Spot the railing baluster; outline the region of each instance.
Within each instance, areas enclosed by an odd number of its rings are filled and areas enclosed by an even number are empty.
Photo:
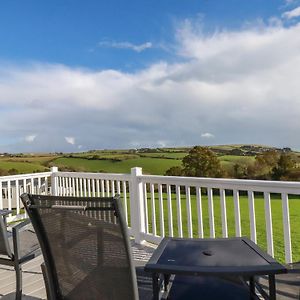
[[[45,179],[45,195],[48,195],[48,187],[49,189],[48,177],[45,177],[44,181]]]
[[[111,189],[112,197],[116,196],[115,195],[115,181],[113,180],[111,180]],[[115,215],[113,215],[113,220],[116,225],[117,220]]]
[[[32,194],[35,193],[34,190],[34,181],[32,177],[31,180],[31,192]]]
[[[210,236],[211,238],[215,238],[215,231],[214,216],[214,212],[213,197],[213,193],[212,188],[207,188],[208,197],[208,201],[209,217]]]
[[[286,193],[282,193],[281,195],[282,199],[282,203],[283,221],[284,235],[285,255],[285,261],[287,264],[292,263],[292,251],[291,242],[290,223],[289,205],[289,201],[288,196]]]
[[[114,180],[111,180],[111,189],[112,197],[116,196],[115,195],[115,185]]]
[[[95,197],[96,196],[95,187],[95,181],[96,180],[92,179],[92,197]]]
[[[126,222],[128,225],[128,215],[127,200],[127,196],[126,185],[126,181],[123,181],[123,194],[124,206],[124,210]]]
[[[255,208],[254,199],[254,192],[252,191],[248,191],[249,212],[250,226],[250,230],[251,240],[255,243],[257,243],[256,224]]]
[[[3,201],[3,194],[2,185],[2,181],[0,181],[0,209],[3,209],[4,208]]]
[[[26,180],[27,179],[23,179],[23,193],[27,193]]]
[[[109,197],[110,195],[109,181],[110,180],[106,180],[106,196]]]
[[[80,193],[79,186],[79,179],[77,176],[75,179],[76,192],[76,196],[79,197]]]
[[[76,190],[75,179],[73,176],[71,179],[71,183],[72,189],[71,190],[72,196],[76,196]]]
[[[163,202],[162,189],[162,185],[160,184],[158,185],[159,199],[159,207],[160,223],[160,236],[164,237],[165,236],[164,219],[164,213]]]
[[[87,187],[88,197],[91,197],[91,179],[87,179]]]
[[[98,178],[96,181],[97,196],[98,197],[100,197],[100,182]]]
[[[73,183],[72,185],[73,181],[72,183],[72,179],[73,178],[69,177],[69,195],[72,196],[73,196]]]
[[[101,179],[101,197],[105,197],[105,191],[104,180]]]
[[[64,178],[65,186],[65,196],[69,196],[69,181],[67,177]]]
[[[84,191],[83,189],[84,197],[87,197],[87,180],[85,179],[83,179],[83,187]]]
[[[241,237],[242,233],[241,232],[241,225],[240,210],[239,195],[239,191],[237,190],[233,190],[234,205],[235,217],[235,227],[236,235],[237,237]]]
[[[203,225],[202,208],[202,202],[201,187],[196,187],[196,196],[197,208],[198,226],[198,234],[200,238],[203,238],[204,236],[203,229]]]
[[[186,200],[187,218],[188,233],[188,237],[191,238],[193,237],[192,217],[191,206],[190,188],[189,186],[185,186]]]
[[[62,194],[62,181],[60,175],[57,179],[58,185],[57,191],[58,189],[57,194],[59,196],[63,195]],[[24,186],[25,188],[26,190],[26,181]]]
[[[41,179],[39,176],[38,181],[38,189],[37,194],[41,194]]]
[[[148,210],[148,204],[147,189],[147,185],[148,184],[144,183],[144,200],[145,216],[145,227],[146,233],[149,233],[149,227]]]
[[[171,187],[168,183],[167,188],[167,194],[168,210],[168,220],[169,236],[172,237],[173,237],[173,217],[172,208]]]
[[[227,217],[226,204],[226,198],[225,191],[224,189],[220,189],[220,201],[221,209],[222,227],[222,236],[225,238],[229,237],[228,236]]]
[[[120,182],[121,181],[117,180],[117,194],[120,195],[121,195]]]
[[[83,195],[83,179],[81,178],[79,178],[80,193],[80,197],[84,196]]]
[[[182,221],[181,204],[180,186],[176,184],[176,197],[177,211],[177,215],[178,229],[178,233],[179,237],[183,237],[182,225]]]
[[[12,208],[12,204],[11,189],[11,183],[9,179],[7,182],[7,193],[8,209],[11,210]]]
[[[151,201],[152,218],[152,232],[155,236],[157,234],[156,229],[156,214],[155,203],[155,199],[154,184],[152,184],[150,185]]]
[[[16,198],[15,196],[16,200],[16,213],[17,215],[20,214],[20,206],[19,191],[19,181],[18,178],[15,182]]]
[[[269,255],[274,256],[273,240],[273,236],[272,221],[271,206],[270,193],[268,192],[264,192],[265,211],[266,228],[267,242],[267,251]]]

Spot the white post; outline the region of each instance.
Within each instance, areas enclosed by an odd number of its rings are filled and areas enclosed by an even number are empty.
[[[131,182],[130,197],[131,223],[132,233],[134,237],[136,243],[141,244],[144,242],[145,226],[145,212],[143,192],[143,183],[139,180],[138,176],[142,176],[142,168],[134,167],[136,168],[131,168]]]
[[[56,167],[51,167],[51,195],[53,196],[57,196],[58,194],[57,178],[55,173],[58,172],[58,168]]]

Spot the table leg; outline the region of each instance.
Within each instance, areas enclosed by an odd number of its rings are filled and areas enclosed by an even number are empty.
[[[276,294],[275,279],[275,275],[273,274],[271,274],[268,276],[269,280],[269,299],[272,300],[276,300]]]
[[[153,296],[153,300],[159,300],[159,275],[157,273],[153,273],[152,276],[152,280]]]
[[[164,290],[167,291],[170,278],[171,275],[169,274],[164,274]]]
[[[252,299],[252,298],[255,294],[255,283],[254,278],[252,275],[249,280],[250,295],[250,299]]]

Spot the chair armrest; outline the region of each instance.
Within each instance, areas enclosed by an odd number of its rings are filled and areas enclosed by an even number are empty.
[[[30,219],[26,219],[26,220],[19,223],[13,226],[12,227],[12,231],[20,231],[20,229],[21,229],[25,226],[31,223]]]
[[[13,226],[12,229],[13,244],[14,252],[14,258],[17,260],[19,260],[20,256],[20,251],[19,253],[20,246],[20,242],[19,233],[26,225],[30,224],[30,219],[28,219],[18,224]]]
[[[12,213],[12,210],[0,210],[0,216],[5,216],[3,217],[7,216],[7,215]]]

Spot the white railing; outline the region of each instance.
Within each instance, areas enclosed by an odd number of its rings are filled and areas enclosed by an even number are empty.
[[[46,172],[42,173],[26,174],[21,175],[3,176],[0,177],[0,209],[6,209],[13,210],[13,213],[8,216],[8,221],[11,222],[19,220],[26,217],[26,214],[19,196],[23,193],[26,193],[44,194],[48,193],[51,185],[50,181],[50,177],[53,172]]]
[[[16,200],[22,192],[44,193],[48,192],[54,195],[100,197],[120,194],[123,202],[126,218],[131,234],[139,244],[145,241],[157,243],[165,236],[173,236],[194,238],[199,237],[222,237],[247,235],[256,243],[266,248],[269,254],[275,257],[280,251],[284,253],[286,263],[292,263],[293,250],[299,260],[300,253],[300,245],[292,244],[294,238],[300,240],[300,229],[293,226],[290,221],[291,216],[289,210],[291,206],[293,221],[300,217],[300,182],[284,182],[226,179],[219,179],[142,175],[142,168],[133,168],[130,174],[59,172],[55,167],[48,173],[41,173],[24,175],[0,177],[0,184],[2,184],[2,198],[0,198],[0,204],[2,208],[15,208],[17,213],[20,214],[20,202]]]
[[[248,180],[200,178],[182,177],[152,176],[139,176],[139,180],[144,188],[144,203],[151,202],[151,215],[150,217],[146,207],[146,224],[148,224],[151,217],[152,230],[149,230],[146,225],[145,239],[153,241],[158,241],[160,236],[165,236],[164,218],[167,217],[168,231],[169,236],[174,236],[174,219],[173,214],[174,206],[171,202],[176,203],[177,219],[177,236],[183,237],[183,227],[186,228],[186,236],[192,238],[196,236],[201,238],[204,237],[204,229],[203,214],[208,216],[209,237],[215,238],[216,234],[216,218],[214,212],[219,199],[220,215],[219,221],[223,238],[228,236],[228,228],[227,197],[233,200],[235,236],[242,236],[243,221],[241,217],[240,194],[246,194],[248,204],[247,208],[250,228],[246,228],[250,238],[257,244],[257,235],[255,199],[264,201],[264,212],[265,228],[259,228],[259,233],[265,232],[267,249],[268,253],[274,257],[274,240],[273,226],[272,222],[278,222],[281,220],[275,220],[272,214],[271,199],[271,195],[278,201],[276,194],[280,195],[282,215],[277,213],[275,217],[282,219],[285,259],[286,263],[292,263],[291,231],[289,207],[289,199],[288,195],[298,195],[300,200],[300,182],[283,182]],[[206,198],[208,212],[203,211],[202,200],[204,194]],[[194,206],[191,205],[191,191],[193,188],[193,194]],[[185,203],[186,217],[182,212],[182,205]],[[158,236],[156,228],[158,222],[160,225],[160,233]],[[164,201],[167,207],[167,214],[163,207]],[[166,201],[163,200],[163,188],[166,192],[164,194]],[[158,194],[158,201],[155,201],[156,194]],[[196,224],[197,230],[192,227]],[[159,216],[159,222],[155,219]],[[183,216],[186,223],[183,223]],[[148,203],[144,206],[149,207]],[[298,214],[300,218],[300,210]]]

